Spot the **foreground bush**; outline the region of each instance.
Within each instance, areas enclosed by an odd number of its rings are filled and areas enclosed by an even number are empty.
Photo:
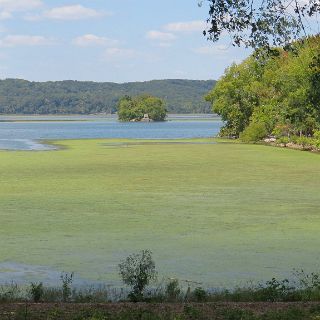
[[[259,141],[266,137],[268,133],[266,127],[264,123],[257,122],[259,123],[252,123],[241,133],[240,138],[243,142],[247,142],[248,143],[252,142],[254,143]]]

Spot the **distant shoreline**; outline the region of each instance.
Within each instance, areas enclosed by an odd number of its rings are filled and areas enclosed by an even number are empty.
[[[95,120],[118,120],[117,114],[85,114],[87,115],[79,114],[29,114],[5,114],[0,116],[0,123],[38,122],[85,122]],[[199,113],[195,114],[168,114],[166,121],[195,121],[193,120],[202,121],[221,121],[220,117],[214,114],[208,114]]]

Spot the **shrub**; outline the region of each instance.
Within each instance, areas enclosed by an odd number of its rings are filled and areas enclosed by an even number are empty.
[[[298,144],[304,148],[311,145],[311,139],[307,137],[303,136],[299,137],[297,140],[297,144]]]
[[[71,290],[71,285],[73,281],[74,275],[73,271],[72,273],[65,273],[61,274],[60,278],[62,282],[62,298],[63,302],[68,302],[70,299],[72,291]]]
[[[171,302],[178,301],[180,297],[181,294],[181,290],[179,286],[179,281],[176,279],[174,279],[169,282],[166,287],[166,299]]]
[[[313,140],[313,144],[316,148],[320,149],[320,130],[314,130]]]
[[[286,146],[290,141],[289,137],[283,136],[281,137],[280,137],[277,139],[277,143],[282,144]]]
[[[11,284],[8,284],[0,286],[0,302],[7,302],[22,301],[24,298],[24,294],[22,290],[16,283],[12,282]]]
[[[266,127],[264,123],[254,122],[255,123],[250,123],[248,127],[241,133],[240,138],[243,142],[250,143],[254,143],[259,141],[266,137],[268,133]]]
[[[278,301],[285,301],[290,300],[290,296],[292,292],[296,289],[289,285],[289,281],[288,279],[280,280],[282,281],[275,279],[277,278],[272,278],[272,280],[266,282],[265,286],[261,286],[261,292],[260,290],[261,297],[263,301],[269,301],[273,302]]]
[[[155,267],[155,263],[152,258],[152,252],[149,250],[143,250],[139,253],[133,254],[127,257],[124,261],[119,264],[119,274],[121,275],[123,282],[127,285],[131,286],[132,291],[128,296],[130,300],[135,302],[143,299],[143,292],[146,287],[152,280],[156,280],[157,274]]]
[[[43,284],[42,282],[38,283],[31,283],[30,286],[29,292],[32,298],[33,302],[37,303],[40,302],[43,297],[44,293],[44,289]]]
[[[200,287],[198,287],[193,291],[192,296],[197,302],[204,302],[206,301],[208,296],[206,291],[202,288]]]

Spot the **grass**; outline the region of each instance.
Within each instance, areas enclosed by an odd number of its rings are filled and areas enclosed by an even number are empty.
[[[233,285],[244,281],[269,279],[273,276],[284,276],[292,268],[302,267],[306,270],[316,271],[319,264],[320,193],[320,156],[316,154],[260,145],[228,144],[153,144],[131,145],[129,140],[65,140],[55,142],[65,148],[58,151],[32,152],[0,152],[0,193],[1,197],[0,216],[0,260],[33,265],[47,265],[57,270],[72,271],[85,279],[111,281],[118,280],[117,267],[118,262],[131,253],[146,248],[152,249],[160,275],[205,282],[205,286]],[[111,144],[125,142],[125,146]]]

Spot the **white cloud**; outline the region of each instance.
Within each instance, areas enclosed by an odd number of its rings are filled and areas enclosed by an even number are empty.
[[[12,18],[12,14],[10,12],[6,11],[0,11],[0,20],[5,20],[10,19]]]
[[[12,14],[13,12],[22,11],[27,11],[35,9],[43,5],[43,2],[40,0],[0,0],[0,20],[4,20],[12,18]]]
[[[229,46],[225,45],[213,45],[211,46],[205,46],[193,49],[192,51],[198,54],[207,55],[215,55],[223,53],[221,52],[225,52],[228,50]]]
[[[8,35],[0,40],[0,47],[6,47],[27,46],[35,46],[52,45],[54,44],[54,40],[46,38],[42,36],[19,35]]]
[[[161,42],[157,43],[157,45],[158,47],[167,48],[172,46],[172,43],[168,42]]]
[[[207,26],[206,22],[202,21],[190,21],[188,22],[178,22],[170,23],[164,26],[164,28],[166,31],[173,32],[195,32],[199,31],[200,32],[206,29],[208,27]]]
[[[176,39],[175,35],[174,35],[171,33],[164,32],[153,30],[150,31],[146,33],[148,34],[146,35],[147,39],[154,40],[162,41],[163,42],[172,41]]]
[[[39,7],[43,5],[43,2],[40,0],[0,0],[0,10],[2,10],[6,12],[23,11],[28,11]]]
[[[73,39],[72,43],[77,46],[87,47],[90,46],[111,46],[111,47],[116,45],[120,42],[119,41],[112,39],[111,39],[104,37],[100,37],[93,34],[85,34],[85,35],[77,37],[78,38]]]
[[[74,20],[89,19],[101,17],[104,14],[94,9],[85,7],[79,4],[78,5],[74,5],[58,7],[48,10],[43,13],[43,17],[45,18],[57,20]]]
[[[111,59],[116,59],[131,58],[136,55],[136,51],[132,49],[128,49],[124,48],[113,47],[113,48],[107,48],[104,54],[104,58],[108,60]]]

